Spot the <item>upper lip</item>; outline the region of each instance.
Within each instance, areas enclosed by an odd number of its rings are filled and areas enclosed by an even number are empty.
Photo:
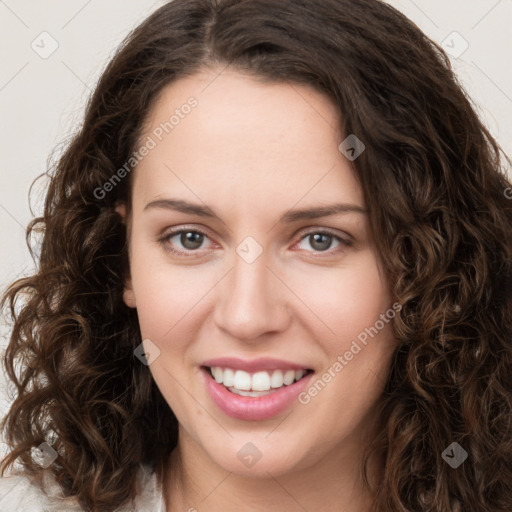
[[[234,357],[223,357],[206,360],[202,364],[202,366],[228,368],[245,371],[251,373],[262,370],[306,370],[310,367],[301,364],[288,361],[271,358],[262,358],[250,360],[246,360]]]

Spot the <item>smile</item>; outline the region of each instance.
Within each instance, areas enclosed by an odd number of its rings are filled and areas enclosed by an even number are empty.
[[[218,384],[222,384],[231,392],[243,396],[255,397],[264,396],[274,392],[284,386],[288,386],[302,379],[310,370],[282,370],[278,369],[271,371],[260,371],[252,374],[243,370],[236,370],[231,368],[211,367],[209,369],[212,376]]]
[[[204,362],[200,368],[206,390],[213,404],[225,414],[233,418],[249,421],[259,421],[272,418],[288,410],[297,400],[298,395],[306,388],[314,372],[313,370],[296,364],[269,359],[263,359],[255,361],[245,361],[233,358],[223,358]]]

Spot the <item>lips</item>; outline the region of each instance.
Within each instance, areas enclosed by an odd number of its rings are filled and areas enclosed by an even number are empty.
[[[234,418],[252,421],[257,421],[271,418],[283,412],[291,406],[300,392],[305,388],[310,380],[313,371],[305,366],[295,363],[281,360],[267,358],[249,361],[233,358],[219,358],[205,361],[201,369],[207,391],[214,404],[224,413]]]
[[[233,368],[239,370],[243,370],[249,373],[254,373],[258,371],[267,370],[269,371],[274,370],[307,370],[309,366],[287,361],[270,358],[263,358],[251,360],[249,361],[232,357],[224,357],[207,360],[203,362],[201,366],[210,367],[214,367]]]

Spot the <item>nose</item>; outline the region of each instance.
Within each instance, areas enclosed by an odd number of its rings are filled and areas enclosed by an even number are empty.
[[[265,335],[285,330],[290,321],[289,305],[287,301],[286,288],[275,274],[275,270],[271,271],[264,253],[255,261],[251,263],[246,262],[243,258],[235,254],[233,268],[219,284],[215,305],[214,320],[217,327],[234,338],[243,341],[256,341]]]

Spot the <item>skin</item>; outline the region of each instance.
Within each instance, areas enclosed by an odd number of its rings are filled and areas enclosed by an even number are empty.
[[[381,270],[366,214],[351,212],[280,224],[279,219],[286,211],[344,202],[365,208],[363,192],[350,163],[337,148],[344,138],[338,128],[341,118],[336,106],[326,97],[309,86],[261,82],[232,70],[203,69],[200,73],[174,82],[166,87],[151,108],[141,141],[193,95],[199,103],[140,162],[134,172],[132,212],[127,219],[124,204],[117,209],[127,222],[129,233],[130,276],[126,281],[124,303],[137,309],[143,339],[150,339],[161,352],[148,369],[179,421],[179,442],[170,459],[164,490],[168,511],[232,512],[241,510],[362,512],[368,509],[370,497],[361,485],[358,472],[363,445],[371,438],[375,419],[374,409],[384,388],[394,345],[390,322],[306,405],[296,401],[288,411],[259,423],[229,418],[211,401],[199,372],[202,362],[213,357],[236,356],[245,359],[272,357],[299,363],[321,374],[349,349],[353,340],[393,306],[388,283]],[[166,197],[209,206],[221,220],[156,207],[145,209],[146,204]],[[254,238],[264,251],[253,263],[247,263],[235,250],[248,235]],[[199,229],[207,235],[195,245],[175,235],[163,242],[157,240],[172,228]],[[263,455],[250,469],[239,460],[236,453],[250,441]],[[325,228],[353,244],[346,247],[334,237],[318,244],[309,236]],[[376,477],[382,469],[382,461],[373,460],[370,473]],[[166,248],[188,252],[189,256],[170,253]]]

